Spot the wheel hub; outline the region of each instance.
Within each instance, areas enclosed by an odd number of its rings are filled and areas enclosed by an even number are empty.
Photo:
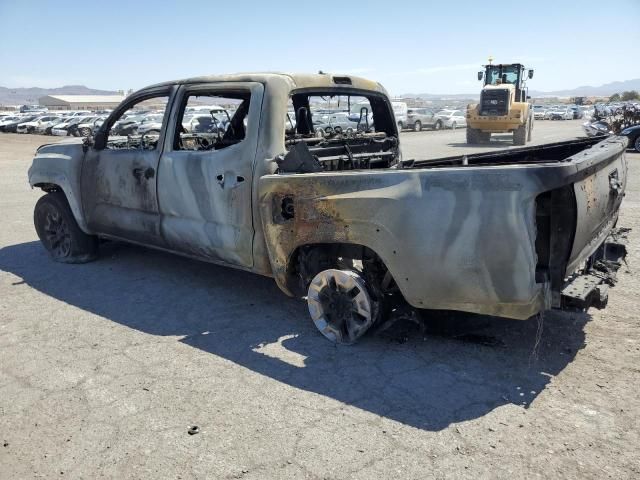
[[[60,213],[55,211],[47,211],[45,218],[45,235],[50,247],[52,254],[57,257],[65,257],[70,254],[71,246],[71,238],[67,224]]]
[[[343,270],[329,269],[317,274],[310,284],[307,298],[310,315],[316,326],[324,336],[333,342],[347,344],[353,343],[367,331],[373,323],[374,315],[373,316],[374,306],[368,293],[364,280],[355,272]]]

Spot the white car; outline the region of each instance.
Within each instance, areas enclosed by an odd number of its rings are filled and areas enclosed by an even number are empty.
[[[17,133],[32,133],[36,132],[41,125],[57,119],[60,117],[53,115],[43,115],[31,121],[18,125],[17,130],[16,128]]]
[[[162,128],[163,114],[151,114],[144,117],[140,123],[137,128],[137,134],[141,135],[144,134],[159,134]]]
[[[534,119],[537,120],[542,120],[545,118],[545,114],[548,109],[548,107],[543,105],[534,105],[533,107],[533,111]]]
[[[544,115],[551,120],[573,120],[573,110],[568,106],[556,106],[550,110]]]
[[[442,120],[444,124],[444,128],[448,128],[455,129],[459,127],[467,127],[466,117],[463,111],[459,110],[441,110],[434,115]]]
[[[88,122],[91,117],[87,116],[83,117],[79,116],[71,116],[64,122],[57,124],[51,131],[52,135],[59,136],[70,136],[69,128],[73,125],[84,123]]]
[[[105,115],[100,117],[93,118],[88,121],[78,124],[76,130],[80,136],[87,137],[91,135],[102,125],[104,121],[107,117]]]

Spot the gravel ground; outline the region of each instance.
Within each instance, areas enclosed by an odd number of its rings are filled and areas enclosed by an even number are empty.
[[[547,313],[541,325],[536,321],[508,321],[487,317],[454,316],[446,333],[424,335],[410,326],[398,325],[383,335],[369,335],[354,347],[336,347],[323,339],[309,320],[305,304],[285,297],[270,279],[123,244],[109,244],[98,261],[83,266],[51,263],[39,244],[32,224],[32,209],[41,192],[29,189],[25,175],[35,148],[52,138],[0,134],[0,205],[4,226],[0,231],[0,479],[55,478],[91,479],[290,478],[370,479],[375,478],[542,478],[619,479],[640,477],[638,418],[640,401],[632,388],[640,382],[640,348],[638,278],[634,270],[639,258],[640,155],[629,153],[630,175],[620,224],[633,228],[627,269],[622,269],[606,310],[585,314]],[[405,158],[446,155],[461,151],[464,131],[404,133]],[[579,122],[538,122],[535,133],[538,142],[579,136]],[[543,326],[539,347],[534,348],[538,327]],[[200,433],[189,436],[188,429],[197,424]],[[498,139],[489,148],[508,146]]]

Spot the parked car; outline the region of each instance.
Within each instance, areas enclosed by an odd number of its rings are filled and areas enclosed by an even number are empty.
[[[81,123],[75,125],[75,127],[72,131],[73,136],[78,136],[87,137],[97,130],[101,126],[103,122],[106,118],[106,116],[99,116],[95,117],[91,117]]]
[[[52,260],[69,263],[89,262],[98,256],[101,238],[112,238],[169,251],[271,277],[285,294],[306,300],[312,322],[332,342],[353,343],[389,313],[408,308],[455,310],[524,320],[552,308],[575,310],[605,307],[615,267],[624,261],[624,248],[613,236],[627,181],[626,141],[617,137],[580,139],[519,149],[461,155],[456,157],[401,160],[401,140],[386,91],[377,83],[351,76],[347,85],[326,75],[243,74],[170,81],[129,95],[92,137],[44,145],[38,149],[28,173],[30,185],[46,191],[36,204],[33,217],[37,234]],[[349,95],[355,92],[376,102],[376,133],[320,140],[300,121],[294,134],[286,134],[283,115],[291,98],[309,111],[309,98],[320,95]],[[179,130],[178,119],[190,96],[236,95],[241,103],[226,134],[209,142],[170,142]],[[113,138],[109,128],[128,110],[154,96],[171,96],[165,117],[167,127],[157,140]]]
[[[162,128],[163,114],[151,114],[144,116],[139,124],[138,123],[136,134],[142,135],[143,134],[159,134]]]
[[[543,120],[545,116],[546,110],[547,112],[548,107],[544,105],[533,105],[533,112],[534,120]]]
[[[12,124],[12,123],[21,121],[25,117],[22,115],[10,115],[4,117],[0,119],[0,131],[4,131],[4,126]]]
[[[439,130],[444,127],[445,121],[441,118],[437,116],[435,111],[431,108],[414,107],[407,109],[407,122],[406,127],[415,131],[418,132],[422,130],[422,128],[427,127],[435,130]]]
[[[467,126],[465,113],[460,110],[442,110],[436,113],[436,117],[444,122],[444,128],[448,128],[455,129],[459,127],[465,127]]]
[[[62,122],[54,126],[51,131],[52,135],[59,136],[72,136],[76,125],[88,121],[91,117],[73,116],[66,119]]]
[[[14,120],[2,122],[0,127],[0,131],[7,133],[17,133],[17,128],[20,124],[29,122],[35,119],[39,115],[25,115],[27,116],[14,117]]]
[[[579,106],[573,105],[569,107],[571,110],[573,114],[573,119],[581,119],[583,116],[583,112],[580,108]]]
[[[55,119],[47,122],[43,122],[41,125],[36,128],[36,133],[48,135],[52,135],[52,129],[57,125],[66,122],[68,118],[66,117],[58,117]]]
[[[620,132],[620,135],[628,138],[629,142],[629,148],[634,148],[640,154],[640,125],[636,125],[626,128]]]
[[[88,116],[86,117],[80,117],[80,122],[70,124],[67,128],[68,135],[77,137],[82,136],[87,136],[80,132],[81,124],[84,129],[88,128],[87,125],[91,125],[102,117],[96,116]]]
[[[313,120],[313,127],[318,137],[324,137],[336,133],[351,133],[357,131],[359,123],[351,121],[347,112],[337,112],[335,113],[315,116]]]
[[[557,106],[548,111],[545,115],[551,120],[569,120],[573,119],[573,113],[572,109],[568,106]]]
[[[32,133],[36,132],[37,128],[44,123],[46,123],[57,119],[60,117],[53,115],[43,115],[36,118],[28,122],[22,123],[17,126],[16,131],[18,133]]]

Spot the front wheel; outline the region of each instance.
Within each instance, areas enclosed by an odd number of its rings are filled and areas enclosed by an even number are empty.
[[[436,121],[436,122],[434,126],[434,130],[441,130],[443,128],[443,124],[441,120]]]
[[[637,137],[634,143],[634,147],[637,152],[640,153],[640,136],[638,137]]]
[[[97,237],[84,233],[79,227],[72,213],[66,198],[62,192],[51,192],[40,198],[36,204],[34,211],[34,223],[36,231],[43,245],[53,260],[63,263],[84,263],[95,259],[97,255],[98,244]]]
[[[526,143],[527,134],[528,126],[528,122],[525,124],[520,126],[514,131],[513,136],[513,144],[518,146],[525,145]]]
[[[420,121],[416,121],[413,128],[415,132],[420,132],[422,129],[422,125]]]
[[[402,122],[398,122],[397,127],[399,132],[401,132],[403,130],[404,126]]]

